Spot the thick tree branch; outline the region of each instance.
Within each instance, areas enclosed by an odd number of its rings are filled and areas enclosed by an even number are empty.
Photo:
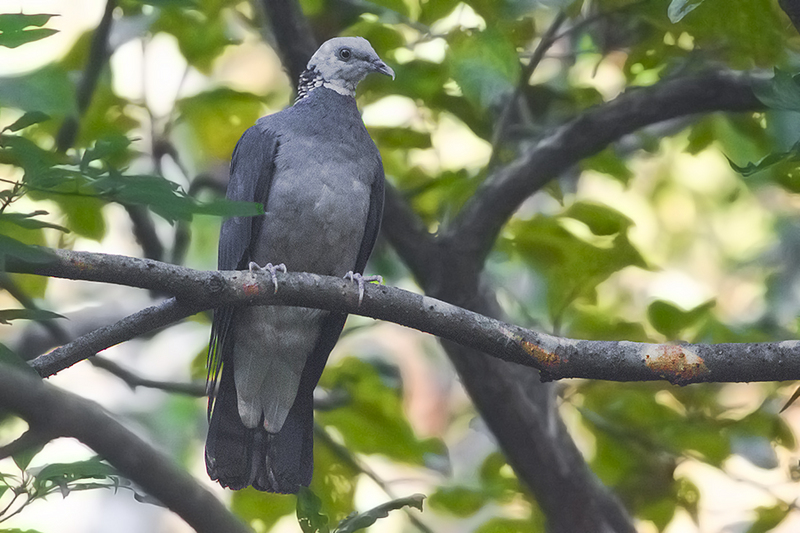
[[[762,109],[764,105],[754,96],[752,86],[759,81],[750,75],[729,72],[715,72],[701,76],[665,81],[648,88],[636,88],[621,95],[612,101],[590,110],[566,124],[521,154],[516,160],[490,176],[459,214],[444,236],[450,246],[463,252],[462,261],[482,264],[503,226],[522,202],[541,187],[579,161],[599,152],[611,143],[645,126],[686,115],[719,111],[748,111]]]
[[[115,324],[97,330],[34,360],[32,364],[42,375],[50,375],[106,348],[206,309],[227,305],[293,305],[347,312],[389,321],[426,332],[502,359],[539,369],[546,380],[574,377],[619,381],[667,380],[673,383],[768,381],[800,379],[800,341],[767,343],[702,345],[678,345],[607,341],[584,341],[561,338],[515,326],[429,297],[386,286],[368,285],[360,306],[355,285],[343,279],[304,273],[291,273],[278,275],[279,291],[275,291],[270,277],[260,273],[203,271],[143,259],[84,252],[53,250],[54,261],[45,264],[8,262],[11,271],[90,281],[101,281],[173,293],[174,298],[130,316]]]
[[[431,274],[430,270],[436,264],[439,251],[433,236],[428,231],[423,222],[412,209],[396,188],[387,182],[385,190],[385,199],[383,220],[381,230],[414,275],[415,279],[422,279]]]
[[[177,514],[199,533],[239,532],[243,533],[251,531],[230,513],[220,501],[186,472],[107,414],[101,406],[44,382],[28,373],[5,365],[0,373],[0,406],[20,416],[35,430],[39,429],[49,435],[76,438],[91,448],[115,467],[120,473],[140,486],[151,496]]]
[[[277,43],[277,47],[283,63],[287,69],[292,83],[296,83],[311,57],[316,50],[318,45],[308,22],[304,16],[297,0],[262,0],[263,7],[269,19],[271,28]]]

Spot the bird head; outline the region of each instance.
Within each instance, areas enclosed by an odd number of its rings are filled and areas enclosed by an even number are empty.
[[[341,37],[328,40],[317,50],[308,63],[306,71],[301,78],[300,94],[306,92],[321,85],[344,95],[354,96],[356,87],[367,75],[374,72],[390,76],[394,79],[394,71],[381,60],[368,41],[360,37]]]

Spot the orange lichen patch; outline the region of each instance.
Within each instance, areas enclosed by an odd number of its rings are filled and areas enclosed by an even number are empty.
[[[709,370],[701,357],[686,348],[679,345],[657,345],[649,344],[643,350],[644,361],[646,365],[660,376],[675,384],[684,384],[692,382],[702,375],[708,374]]]
[[[255,283],[253,284],[244,284],[243,287],[246,296],[255,296],[259,294],[259,285]]]
[[[519,344],[528,355],[532,357],[542,365],[545,369],[558,367],[565,361],[554,352],[547,351],[538,345],[526,340],[520,340]]]

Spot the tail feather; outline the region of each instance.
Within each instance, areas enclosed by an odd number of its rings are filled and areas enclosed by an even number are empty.
[[[255,428],[248,428],[241,422],[234,379],[233,362],[231,357],[225,358],[221,371],[218,389],[213,402],[206,445],[206,468],[211,479],[217,480],[222,486],[237,490],[251,485],[258,490],[281,493],[296,493],[301,486],[309,486],[313,471],[313,392],[327,360],[328,355],[336,342],[347,315],[331,313],[328,317],[315,347],[304,368],[296,398],[280,432],[273,434],[268,432],[260,425]]]

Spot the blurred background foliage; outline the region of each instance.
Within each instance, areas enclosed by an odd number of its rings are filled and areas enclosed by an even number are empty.
[[[364,35],[397,73],[396,81],[371,77],[360,86],[359,107],[383,157],[388,178],[434,233],[454,216],[487,176],[569,119],[626,91],[709,69],[755,70],[776,77],[761,97],[769,111],[683,117],[643,129],[582,162],[524,203],[498,239],[485,271],[512,322],[573,338],[636,341],[734,342],[797,339],[800,302],[800,178],[797,170],[800,109],[798,34],[775,0],[302,0],[317,41],[337,35]],[[108,251],[214,269],[220,216],[258,212],[255,206],[223,202],[228,162],[237,139],[258,117],[290,104],[293,84],[281,68],[261,5],[240,0],[118,0],[109,12],[108,52],[98,54],[94,40],[102,33],[104,1],[39,1],[6,10],[0,17],[0,245],[0,266],[6,256],[37,257],[30,245]],[[330,521],[416,491],[429,495],[425,514],[395,514],[375,527],[382,531],[543,532],[545,518],[496,447],[433,339],[353,316],[321,382],[313,490]],[[796,531],[800,524],[796,432],[800,419],[797,406],[778,414],[791,384],[673,386],[571,380],[560,384],[561,412],[595,474],[621,498],[641,531]],[[185,527],[155,507],[119,502],[126,494],[101,496],[105,511],[82,490],[125,484],[79,445],[57,442],[22,451],[0,463],[0,518],[15,527],[88,532],[124,508],[134,531],[178,531]],[[53,330],[73,337],[146,305],[152,297],[125,289],[2,274],[0,350],[3,360],[34,357],[52,345]],[[202,464],[205,407],[202,399],[127,386],[115,377],[85,364],[51,380],[104,404],[207,483]],[[210,318],[204,315],[144,339],[108,351],[108,358],[139,374],[167,381],[201,380]],[[245,490],[221,496],[257,531],[298,531],[294,498]],[[396,286],[416,288],[401,261],[382,240],[368,269]],[[24,422],[7,416],[0,426],[2,443],[24,432]],[[532,73],[527,64],[551,27],[554,37]],[[57,488],[69,499],[40,501]],[[509,104],[516,90],[522,103]]]

